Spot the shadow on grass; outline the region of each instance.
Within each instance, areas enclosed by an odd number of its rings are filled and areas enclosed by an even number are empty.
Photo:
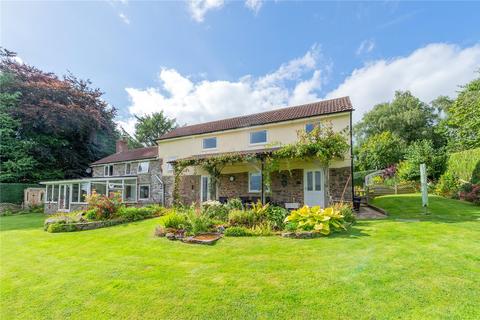
[[[329,239],[340,238],[355,239],[363,237],[369,237],[370,235],[360,228],[359,227],[365,226],[369,224],[368,221],[359,221],[349,228],[348,229],[347,231],[338,233],[334,233],[325,238]]]
[[[31,213],[29,214],[16,215],[8,216],[4,216],[0,217],[0,232],[15,230],[40,229],[44,230],[43,229],[43,223],[45,219],[45,215],[38,213]]]
[[[421,196],[418,194],[408,194],[406,195],[394,195],[378,197],[374,199],[373,204],[386,210],[389,214],[385,221],[392,221],[405,222],[409,220],[413,220],[443,223],[454,223],[474,221],[480,222],[480,207],[469,202],[445,198],[437,196],[429,196],[429,204],[427,214],[425,214],[421,202]]]

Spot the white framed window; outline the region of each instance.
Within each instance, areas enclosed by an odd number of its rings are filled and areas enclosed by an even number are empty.
[[[104,168],[104,176],[113,176],[113,165],[105,165]]]
[[[79,184],[72,184],[72,203],[74,203],[79,202],[79,198],[80,192]]]
[[[88,182],[83,182],[85,183],[80,183],[79,201],[81,203],[86,203],[87,201],[87,199],[86,199],[90,192],[90,183]]]
[[[46,202],[52,202],[53,200],[53,185],[47,185],[46,188]]]
[[[148,200],[150,197],[150,185],[145,184],[141,185],[143,184],[139,185],[139,200]]]
[[[250,132],[250,144],[265,144],[267,141],[267,130],[259,130],[261,131]]]
[[[317,170],[318,171],[307,171],[306,176],[306,190],[309,191],[320,191],[322,190],[321,181],[321,172]]]
[[[248,182],[249,188],[249,192],[261,192],[262,181],[262,177],[261,172],[250,172],[249,175],[249,184]]]
[[[173,157],[168,157],[166,163],[166,170],[169,172],[173,172],[174,170],[174,168],[171,162],[170,164],[170,161],[173,161],[177,159],[177,157],[175,156],[171,156]]]
[[[124,182],[123,198],[124,202],[135,202],[137,198],[137,191],[136,193],[137,187],[137,181],[134,179],[125,179]]]
[[[143,161],[145,162],[139,162],[138,165],[137,169],[137,173],[141,174],[142,173],[148,173],[149,169],[149,162],[147,161]]]
[[[200,201],[203,202],[204,202],[210,199],[210,177],[208,176],[201,176],[201,184]]]
[[[216,149],[217,147],[217,139],[216,137],[213,137],[209,138],[204,138],[202,143],[203,149]]]
[[[125,175],[131,175],[131,165],[133,165],[129,162],[127,163],[125,163]]]

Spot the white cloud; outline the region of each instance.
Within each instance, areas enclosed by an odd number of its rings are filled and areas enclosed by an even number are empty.
[[[254,12],[255,15],[258,14],[258,13],[261,8],[263,4],[263,1],[261,0],[246,0],[245,2],[245,6],[253,12]]]
[[[259,77],[247,75],[235,81],[215,81],[203,80],[193,81],[174,69],[162,68],[159,73],[160,87],[141,89],[135,88],[126,88],[131,102],[129,109],[132,118],[117,122],[132,134],[135,122],[134,115],[140,115],[149,114],[163,110],[167,116],[176,118],[180,124],[186,123],[190,124],[265,111],[289,104],[300,104],[320,99],[317,94],[323,83],[328,66],[318,66],[321,58],[319,45],[314,45],[305,55],[283,64],[275,71]]]
[[[224,4],[224,0],[189,0],[188,3],[189,10],[191,14],[192,18],[198,22],[203,22],[205,16],[207,12],[216,9],[220,9]]]
[[[338,88],[327,94],[326,98],[330,98],[349,95],[356,110],[354,114],[354,120],[358,121],[365,112],[369,110],[376,104],[389,101],[393,98],[395,90],[408,90],[425,102],[429,102],[441,95],[448,95],[455,98],[458,86],[466,83],[478,76],[476,72],[480,66],[480,44],[465,48],[461,48],[452,44],[437,43],[428,45],[416,50],[407,56],[394,58],[389,60],[379,60],[367,63],[362,67],[353,71]]]
[[[24,63],[23,59],[18,56],[16,56],[12,57],[12,58],[15,62],[19,64],[23,64]]]
[[[128,17],[123,13],[119,13],[119,16],[122,21],[126,24],[128,24],[126,25],[130,24],[130,21]]]
[[[370,53],[375,47],[375,43],[374,41],[370,39],[370,40],[363,40],[356,51],[356,55],[360,55],[366,53]]]

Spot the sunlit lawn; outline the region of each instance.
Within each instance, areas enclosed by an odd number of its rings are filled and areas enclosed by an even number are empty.
[[[418,195],[379,198],[374,202],[391,213],[387,220],[363,221],[357,224],[351,234],[311,240],[296,240],[277,237],[222,239],[214,246],[189,245],[152,237],[157,219],[83,232],[55,234],[45,233],[42,228],[43,216],[33,214],[0,218],[1,232],[0,319],[275,319],[440,319],[480,319],[480,207],[452,200],[431,197],[431,214],[423,217]]]

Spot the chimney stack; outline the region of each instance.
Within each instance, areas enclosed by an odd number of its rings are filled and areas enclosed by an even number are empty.
[[[124,152],[128,150],[127,140],[120,139],[116,141],[116,153]]]

